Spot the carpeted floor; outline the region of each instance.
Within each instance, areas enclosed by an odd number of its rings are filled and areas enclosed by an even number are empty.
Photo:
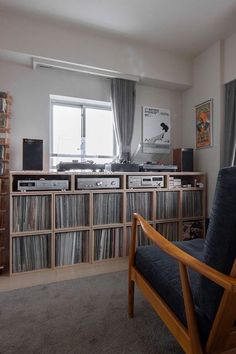
[[[183,354],[182,350],[137,289],[135,297],[135,318],[129,319],[127,315],[127,272],[120,272],[73,280],[16,290],[0,294],[0,354],[98,354],[102,353],[109,354],[159,354],[174,353]]]

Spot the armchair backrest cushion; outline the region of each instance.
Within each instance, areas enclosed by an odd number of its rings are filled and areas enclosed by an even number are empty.
[[[230,272],[236,257],[236,167],[228,167],[220,170],[218,176],[211,214],[203,252],[203,262],[223,273],[228,275]],[[202,276],[199,279],[199,285],[198,289],[195,293],[195,302],[204,314],[212,321],[214,320],[223,292],[222,288],[211,281]]]

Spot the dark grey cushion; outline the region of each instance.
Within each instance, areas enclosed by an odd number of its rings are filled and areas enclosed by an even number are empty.
[[[135,259],[135,266],[157,292],[166,302],[181,321],[186,325],[186,321],[182,290],[180,280],[179,269],[178,262],[155,246],[143,246],[137,248]],[[201,239],[196,239],[188,241],[175,242],[176,246],[198,259],[201,260],[204,245],[204,241]],[[197,305],[195,307],[197,315],[197,319],[200,331],[201,342],[205,343],[211,327],[211,323],[201,310]],[[199,275],[193,271],[189,271],[190,282],[193,293],[195,293],[199,285]]]

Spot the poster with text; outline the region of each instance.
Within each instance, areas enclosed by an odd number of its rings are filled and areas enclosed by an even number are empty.
[[[159,152],[160,149],[165,149],[169,150],[171,142],[171,134],[170,113],[170,109],[165,109],[149,107],[144,106],[143,109],[143,130],[142,128],[143,136],[143,146],[146,148],[150,148],[155,150],[152,152]]]

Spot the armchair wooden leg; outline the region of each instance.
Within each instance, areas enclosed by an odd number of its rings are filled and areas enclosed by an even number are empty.
[[[134,312],[134,281],[133,281],[130,279],[129,278],[128,291],[129,291],[128,296],[128,314],[130,318],[133,318]]]
[[[136,241],[137,223],[137,219],[134,217],[132,225],[132,232],[131,243],[129,259],[129,268],[128,275],[129,273],[128,280],[128,293],[129,291],[128,298],[128,314],[130,318],[132,318],[134,314],[134,287],[135,283],[132,279],[132,272],[134,265],[135,262],[134,261],[136,245]]]

